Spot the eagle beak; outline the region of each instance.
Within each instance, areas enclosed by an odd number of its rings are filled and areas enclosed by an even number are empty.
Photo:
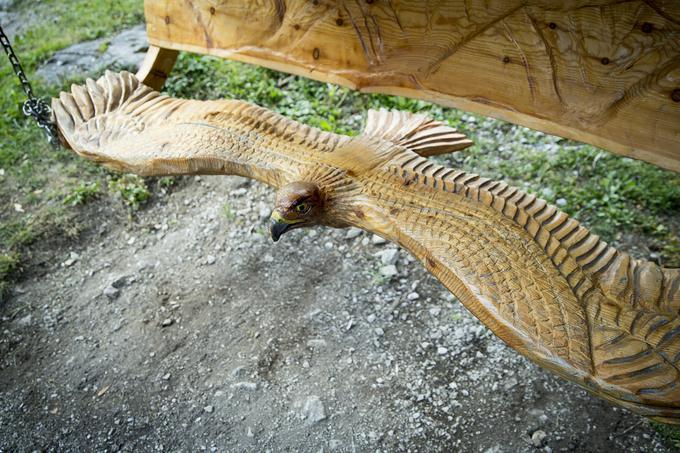
[[[291,228],[292,224],[282,217],[279,212],[275,210],[272,213],[270,221],[270,234],[273,241],[276,242],[278,241],[281,235]]]

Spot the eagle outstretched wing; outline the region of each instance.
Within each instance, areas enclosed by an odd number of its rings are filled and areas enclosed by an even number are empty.
[[[375,219],[373,232],[389,237],[410,251],[476,316],[505,342],[531,359],[603,397],[648,416],[675,423],[680,422],[680,270],[661,268],[652,263],[635,260],[611,247],[577,222],[546,202],[503,183],[441,166],[413,153],[404,153],[368,186],[383,218]]]
[[[115,170],[130,172],[145,176],[180,174],[233,174],[253,178],[276,187],[295,177],[301,168],[315,164],[314,154],[331,151],[348,138],[316,129],[288,119],[274,112],[246,102],[235,100],[201,101],[171,98],[144,85],[132,74],[124,71],[118,74],[109,71],[97,81],[88,79],[85,86],[73,85],[71,93],[63,93],[51,103],[62,141],[78,154]]]

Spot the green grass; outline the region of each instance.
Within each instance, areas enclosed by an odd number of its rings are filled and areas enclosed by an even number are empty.
[[[25,98],[3,52],[0,59],[0,168],[4,170],[4,176],[0,177],[0,256],[2,260],[0,267],[0,300],[19,270],[30,245],[43,235],[61,231],[73,232],[71,211],[78,205],[91,199],[95,192],[94,185],[107,174],[103,170],[80,159],[63,149],[53,151],[47,144],[40,130],[22,115],[21,108]],[[27,30],[13,39],[14,48],[17,53],[37,95],[47,97],[66,87],[47,87],[32,76],[37,67],[58,50],[78,42],[110,35],[114,31],[143,21],[143,5],[141,0],[73,0],[66,2],[59,0],[44,0],[31,2],[15,2],[14,8],[19,13],[18,22],[28,23]],[[26,212],[20,213],[13,210],[14,203],[21,204]]]
[[[675,451],[680,451],[680,428],[674,426],[652,421],[651,424],[654,429],[663,437],[667,445]]]

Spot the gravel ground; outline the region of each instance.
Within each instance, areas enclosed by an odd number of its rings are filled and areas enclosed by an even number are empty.
[[[85,216],[92,226],[77,245],[44,244],[29,272],[0,311],[0,451],[154,451],[315,452],[470,451],[493,452],[565,451],[668,451],[647,421],[603,401],[533,365],[497,339],[404,251],[359,231],[322,229],[290,232],[276,245],[266,236],[266,221],[274,194],[269,188],[234,177],[187,178],[167,193],[160,193],[131,223],[118,200],[106,199],[90,205]]]

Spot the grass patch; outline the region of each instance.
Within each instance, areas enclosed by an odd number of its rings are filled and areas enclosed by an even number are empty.
[[[114,195],[118,195],[131,212],[135,211],[151,197],[151,193],[148,188],[143,178],[136,175],[127,174],[112,176],[109,181],[109,189]]]
[[[94,181],[92,182],[81,182],[68,193],[62,200],[63,204],[71,206],[81,205],[96,198],[100,195],[101,189],[99,181]]]
[[[675,426],[665,424],[653,421],[652,420],[651,424],[654,429],[659,432],[666,442],[668,446],[673,448],[675,452],[676,451],[680,451],[680,428]]]
[[[22,114],[21,108],[25,97],[4,53],[0,58],[0,166],[3,171],[0,189],[0,255],[4,260],[0,270],[0,294],[8,289],[21,266],[26,249],[44,233],[73,234],[73,228],[68,224],[69,214],[63,210],[90,200],[95,194],[94,186],[106,173],[63,149],[53,151],[38,128]],[[106,0],[94,2],[90,0],[76,0],[65,2],[58,0],[45,0],[38,2],[15,2],[10,12],[17,15],[13,20],[28,26],[13,39],[13,46],[38,96],[56,95],[62,87],[49,87],[33,77],[35,70],[56,51],[78,42],[110,35],[114,31],[143,21],[143,2],[139,0]],[[63,196],[65,204],[53,205],[54,196],[68,186],[68,172],[75,169],[81,183]],[[15,203],[23,206],[25,213],[16,212],[11,208]]]
[[[226,219],[230,221],[234,221],[236,217],[236,215],[230,203],[226,202],[225,202],[222,207],[222,213]]]

